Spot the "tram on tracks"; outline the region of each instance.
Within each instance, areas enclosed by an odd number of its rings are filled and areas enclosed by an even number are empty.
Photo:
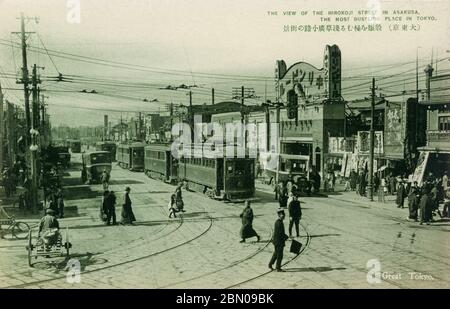
[[[119,165],[123,168],[128,169],[132,171],[144,171],[144,150],[145,144],[140,142],[135,142],[130,144],[119,144],[117,148],[116,159]]]
[[[183,181],[187,184],[189,188],[203,193],[214,199],[233,200],[238,200],[253,197],[255,192],[255,158],[250,158],[247,152],[243,158],[233,155],[228,157],[225,152],[221,151],[217,152],[213,155],[204,153],[201,147],[193,147],[183,150],[178,159],[172,155],[170,145],[164,145],[157,144],[145,146],[145,172],[149,177],[161,179],[170,182]]]
[[[147,176],[151,178],[159,179],[165,182],[172,183],[176,183],[178,180],[178,171],[179,163],[177,159],[172,156],[171,149],[169,144],[152,144],[144,148],[144,171]]]
[[[98,151],[106,151],[110,153],[112,161],[115,161],[116,159],[116,152],[117,146],[115,142],[111,141],[100,141],[102,142],[97,142],[95,145],[95,149]]]

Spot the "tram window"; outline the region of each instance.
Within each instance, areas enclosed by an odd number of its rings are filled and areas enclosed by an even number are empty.
[[[211,162],[212,164],[211,165],[214,169],[216,166],[216,162],[217,161],[213,160]]]
[[[247,161],[236,161],[235,164],[236,173],[240,174],[240,175],[244,174],[245,170],[248,165],[247,166]]]

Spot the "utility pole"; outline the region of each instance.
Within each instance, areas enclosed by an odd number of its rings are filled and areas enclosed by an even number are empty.
[[[22,61],[23,65],[22,70],[22,80],[17,83],[22,83],[24,86],[25,113],[26,119],[26,145],[29,145],[31,139],[30,135],[31,123],[31,119],[29,103],[29,91],[28,87],[29,81],[29,77],[27,59],[27,51],[26,34],[30,34],[35,32],[25,32],[25,18],[23,13],[21,13],[21,32],[12,32],[15,34],[20,34],[21,39],[22,57]]]
[[[3,134],[5,126],[4,127],[3,112],[3,95],[1,87],[1,83],[0,85],[0,173],[4,172],[3,171],[3,160],[4,142],[4,138]],[[10,147],[10,145],[7,146]]]
[[[37,86],[40,82],[38,78],[37,72],[37,68],[36,64],[33,65],[32,76],[32,128],[37,129],[39,126],[39,90]]]
[[[212,88],[212,105],[216,104],[215,103],[215,90],[216,89]]]
[[[120,135],[119,139],[121,143],[122,142],[122,138],[123,128],[122,130],[123,122],[122,115],[121,113],[120,124]]]
[[[242,86],[241,89],[241,121],[243,125],[244,122],[244,105],[245,107],[244,98],[244,86]]]
[[[138,133],[138,138],[140,142],[141,140],[141,143],[143,139],[142,136],[143,136],[142,131],[142,114],[143,113],[139,112],[138,119],[139,119],[138,128],[139,132]]]
[[[47,134],[49,132],[46,132],[45,125],[45,120],[46,122],[45,115],[46,110],[45,105],[45,98],[49,98],[42,95],[41,96],[40,108],[41,110],[41,133],[43,144],[47,146],[47,139],[48,141]]]
[[[370,145],[369,166],[369,183],[368,188],[370,201],[373,201],[373,183],[374,151],[374,120],[375,98],[375,78],[372,79],[371,98],[371,116],[370,137]]]
[[[191,143],[193,144],[195,140],[194,137],[194,125],[193,121],[194,117],[193,113],[192,96],[192,91],[189,91],[189,114],[188,112],[189,118],[189,124],[191,131]]]
[[[37,86],[39,82],[37,75],[37,67],[35,63],[32,72],[32,120],[31,125],[32,127],[30,132],[31,138],[31,144],[30,148],[31,152],[31,191],[31,204],[33,212],[37,212],[37,195],[38,187],[37,176],[38,172],[37,163],[37,153],[38,149],[37,140],[39,133],[37,130],[38,126],[38,105],[38,90]]]
[[[419,105],[419,88],[418,69],[418,51],[419,47],[417,47],[416,52],[416,95],[415,114],[415,132],[414,137],[415,135],[414,141],[414,145],[417,145],[418,143],[418,125]]]
[[[170,142],[174,141],[172,139],[172,135],[171,131],[173,126],[173,113],[174,109],[173,102],[171,102],[170,105],[169,109],[170,115]]]
[[[280,136],[276,138],[278,144],[281,139],[282,135],[282,133],[280,130],[281,126],[280,125],[280,111],[281,103],[277,101],[276,106],[276,123],[278,128],[277,133]],[[276,181],[275,185],[277,186],[279,182],[279,172],[280,162],[280,158],[281,148],[280,150],[278,146],[277,147],[280,153],[274,154],[278,156],[277,158],[276,177]]]

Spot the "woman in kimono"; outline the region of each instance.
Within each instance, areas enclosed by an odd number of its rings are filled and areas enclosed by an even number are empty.
[[[408,197],[409,215],[409,217],[408,218],[417,222],[418,220],[419,197],[418,191],[416,187],[412,187],[410,191],[410,193]]]
[[[240,235],[242,239],[242,240],[239,242],[244,243],[246,238],[257,237],[257,240],[259,243],[260,237],[257,233],[253,228],[252,226],[253,218],[253,211],[250,206],[250,202],[246,200],[245,204],[246,206],[240,216],[242,219],[242,226],[240,231]]]
[[[130,187],[126,187],[124,197],[124,202],[122,208],[122,214],[121,212],[122,217],[121,224],[133,224],[134,221],[136,221],[132,208],[132,202],[129,196],[130,191],[131,191]]]
[[[396,203],[398,208],[404,208],[404,202],[406,195],[406,191],[404,185],[402,181],[399,181],[398,188],[397,187],[397,192]]]

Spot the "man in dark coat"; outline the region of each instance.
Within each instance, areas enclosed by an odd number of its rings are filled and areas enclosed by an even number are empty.
[[[286,185],[285,186],[284,182],[280,182],[278,188],[278,195],[279,207],[284,208],[288,207],[287,206],[288,195],[288,191]]]
[[[60,218],[64,218],[64,205],[65,207],[64,200],[64,199],[61,188],[60,190],[59,188],[58,191],[56,195],[56,199],[59,212],[59,214]]]
[[[351,191],[355,191],[356,190],[357,178],[358,177],[357,174],[353,168],[352,171],[350,173],[350,185]]]
[[[175,191],[175,202],[177,211],[185,212],[184,207],[184,202],[182,196],[182,183],[180,182],[177,186],[176,190]]]
[[[396,203],[398,208],[404,208],[404,202],[406,195],[406,193],[405,188],[402,181],[400,181],[398,185],[397,192]]]
[[[134,221],[136,221],[132,208],[132,203],[129,194],[131,190],[130,187],[126,187],[124,198],[124,202],[122,207],[122,211],[121,216],[122,214],[122,219],[121,223],[124,224],[133,224]]]
[[[110,191],[109,196],[108,194],[106,206],[107,206],[107,225],[110,225],[111,223],[111,218],[112,220],[112,224],[115,225],[117,224],[116,219],[115,204],[116,206],[116,197],[114,191]]]
[[[272,240],[275,250],[271,259],[268,266],[273,271],[273,265],[276,261],[276,270],[282,273],[281,265],[283,257],[283,253],[285,242],[289,237],[285,234],[285,230],[283,221],[285,217],[284,209],[280,209],[278,212],[278,218],[275,223],[274,228],[273,238]]]
[[[102,200],[102,204],[100,210],[100,219],[105,222],[106,222],[108,213],[108,203],[109,191],[107,190],[103,192]]]
[[[299,224],[302,214],[300,202],[298,199],[298,197],[294,195],[293,198],[289,204],[289,209],[288,207],[290,220],[289,225],[289,237],[292,237],[292,228],[295,223],[296,235],[298,238],[299,236]]]
[[[395,194],[396,190],[395,189],[396,183],[396,179],[391,173],[389,181],[390,194]]]
[[[431,219],[431,214],[432,202],[430,197],[429,196],[429,189],[426,185],[424,188],[424,193],[421,198],[419,203],[420,211],[420,222],[421,226],[425,221],[428,226]]]
[[[374,187],[373,188],[373,192],[378,192],[381,181],[378,173],[374,173],[373,180]]]
[[[321,177],[319,173],[317,172],[315,172],[314,177],[314,191],[315,193],[319,193],[321,184]]]
[[[242,219],[242,226],[240,231],[240,235],[242,239],[240,242],[245,242],[245,238],[257,237],[257,240],[259,243],[260,237],[257,233],[253,228],[252,226],[253,218],[253,211],[250,206],[250,201],[246,200],[248,201],[245,201],[245,207],[243,211],[240,216]]]
[[[413,220],[417,222],[418,220],[418,214],[419,200],[419,196],[418,191],[416,187],[411,187],[411,189],[410,193],[408,197],[409,217],[409,219]]]

